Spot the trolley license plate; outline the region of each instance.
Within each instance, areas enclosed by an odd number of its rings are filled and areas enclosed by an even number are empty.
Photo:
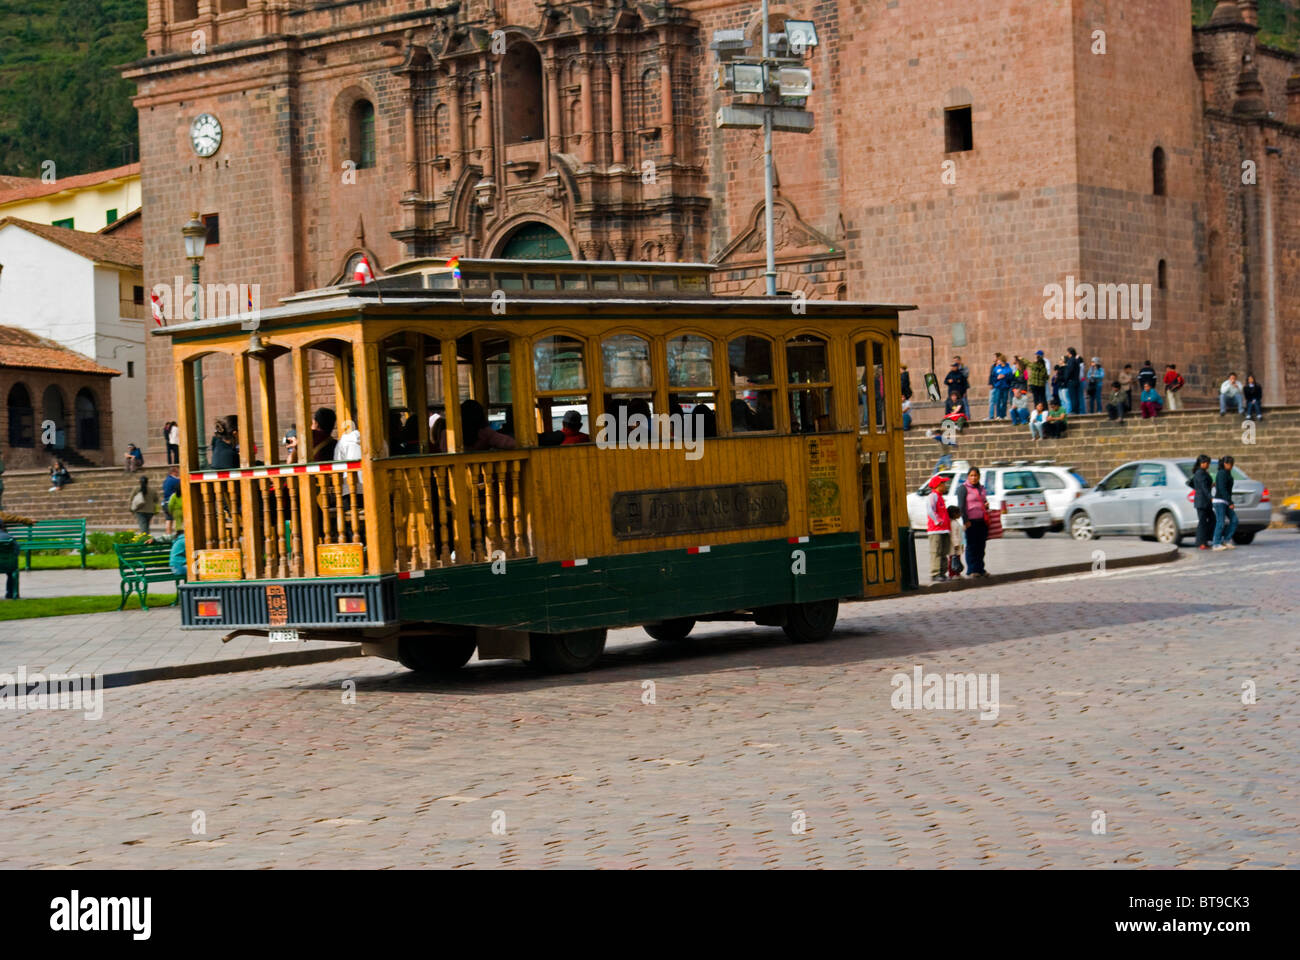
[[[299,642],[301,639],[299,631],[295,629],[274,629],[269,631],[269,642],[274,643]]]

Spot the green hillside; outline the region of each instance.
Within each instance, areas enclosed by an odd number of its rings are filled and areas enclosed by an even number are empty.
[[[121,78],[116,67],[144,56],[143,32],[146,26],[146,0],[0,0],[0,174],[39,177],[43,160],[54,160],[59,178],[115,166],[136,160],[137,118],[131,100],[135,86]]]
[[[1259,0],[1259,43],[1294,53],[1300,51],[1300,4],[1293,0]],[[1208,21],[1218,0],[1192,0],[1194,25],[1201,25]]]

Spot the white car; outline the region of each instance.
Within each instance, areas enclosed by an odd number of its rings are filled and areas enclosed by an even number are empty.
[[[987,488],[990,508],[1002,513],[1004,530],[1024,530],[1028,536],[1035,538],[1043,536],[1054,524],[1048,501],[1037,476],[1037,468],[1018,466],[991,466],[981,469],[981,480]],[[932,477],[919,489],[908,494],[907,500],[909,523],[914,530],[926,531],[926,499],[930,492],[929,484]],[[955,461],[952,467],[941,469],[935,474],[951,481],[964,479],[971,465],[964,461]]]

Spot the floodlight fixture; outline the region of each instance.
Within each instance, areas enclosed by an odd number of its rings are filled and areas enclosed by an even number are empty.
[[[809,20],[786,20],[784,23],[785,35],[791,51],[799,54],[818,45],[818,41],[814,22]]]
[[[781,66],[778,72],[777,85],[781,97],[802,98],[809,96],[813,88],[812,71],[804,67],[793,67]]]
[[[737,93],[744,94],[764,94],[767,87],[767,70],[765,66],[756,64],[744,64],[736,63],[732,67],[734,88]]]

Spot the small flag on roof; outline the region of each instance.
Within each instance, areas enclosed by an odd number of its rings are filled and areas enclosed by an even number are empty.
[[[461,279],[460,262],[459,256],[454,256],[446,262],[446,266],[451,268],[453,278],[458,281]]]
[[[362,254],[355,267],[354,278],[356,282],[363,285],[374,280],[374,275],[370,265],[366,256]]]
[[[156,291],[151,294],[151,307],[154,321],[156,325],[160,326],[164,325],[164,317],[159,296]]]

